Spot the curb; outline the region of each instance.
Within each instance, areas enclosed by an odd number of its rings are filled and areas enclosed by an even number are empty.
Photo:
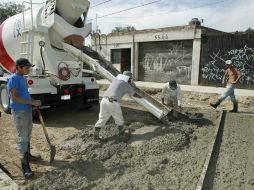
[[[6,174],[1,168],[0,166],[0,189],[3,190],[21,190],[21,188]]]

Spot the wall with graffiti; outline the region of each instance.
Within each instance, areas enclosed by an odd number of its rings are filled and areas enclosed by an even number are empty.
[[[191,78],[192,53],[193,45],[193,40],[187,40],[185,41],[170,41],[152,42],[140,43],[139,48],[139,80],[143,81],[156,82],[167,82],[172,79],[176,80],[179,84],[190,84]]]
[[[200,74],[199,78],[200,80],[200,85],[219,86],[224,86],[221,82],[224,74],[225,68],[225,60],[231,59],[233,63],[241,72],[243,76],[238,84],[238,88],[254,89],[254,34],[240,34],[236,35],[228,34],[222,34],[224,35],[208,36],[202,38],[202,49],[201,53]]]

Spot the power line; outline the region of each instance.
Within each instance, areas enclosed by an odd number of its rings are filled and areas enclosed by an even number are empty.
[[[219,4],[230,0],[221,0],[223,1],[212,2],[214,3],[205,4],[197,6],[196,6],[189,8],[186,9],[173,11],[169,12],[167,11],[162,13],[149,15],[141,16],[125,17],[106,17],[109,18],[116,19],[120,19],[127,18],[125,19],[132,18],[141,18],[150,17],[163,15],[175,13],[181,12],[185,12],[191,10],[200,8],[210,6],[217,4]]]
[[[113,0],[108,0],[103,2],[102,2],[92,6],[89,8],[93,8],[99,6],[103,4],[105,4]]]
[[[144,4],[139,5],[137,6],[122,10],[114,12],[101,16],[100,16],[96,18],[91,19],[87,20],[90,21],[98,19],[112,15],[120,13],[131,10],[142,7],[156,3],[162,0],[158,0]]]

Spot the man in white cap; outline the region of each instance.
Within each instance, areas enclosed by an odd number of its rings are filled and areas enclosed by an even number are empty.
[[[121,98],[126,94],[137,97],[138,98],[142,98],[137,94],[136,94],[132,86],[131,85],[132,74],[130,71],[126,71],[122,73],[124,74],[120,74],[114,79],[109,87],[105,93],[102,100],[100,104],[100,108],[99,119],[95,125],[93,135],[95,139],[99,139],[101,138],[99,135],[101,128],[105,126],[106,123],[109,119],[112,116],[117,126],[119,131],[118,135],[121,136],[124,134],[124,121],[121,108],[120,103]]]
[[[226,79],[228,78],[226,90],[217,101],[217,102],[209,104],[216,109],[220,104],[223,100],[225,100],[229,95],[233,104],[233,109],[229,112],[237,112],[238,110],[238,104],[236,100],[234,92],[236,84],[238,83],[241,78],[242,75],[240,71],[233,65],[231,60],[228,60],[224,63],[226,63],[226,70],[222,80],[223,85],[224,84]]]

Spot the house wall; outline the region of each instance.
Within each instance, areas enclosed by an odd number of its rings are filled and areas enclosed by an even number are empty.
[[[189,26],[168,28],[164,29],[157,29],[133,32],[134,33],[122,33],[107,35],[109,36],[103,35],[99,36],[93,38],[92,43],[92,47],[109,60],[111,60],[111,50],[116,49],[131,48],[131,71],[133,72],[135,80],[142,80],[154,82],[164,82],[170,79],[178,79],[179,83],[188,84],[198,85],[199,68],[201,43],[201,28],[197,28],[194,26],[187,25]],[[154,51],[156,51],[156,44],[164,44],[165,48],[161,53],[157,52],[157,58],[155,54],[154,60],[158,60],[162,53],[164,53],[169,61],[171,60],[171,63],[178,60],[178,64],[174,64],[174,68],[172,69],[171,73],[175,72],[175,74],[168,75],[164,72],[168,72],[166,67],[170,67],[162,63],[163,66],[157,71],[164,73],[162,78],[156,81],[152,79],[146,80],[147,77],[142,76],[142,69],[141,65],[142,59],[140,56],[144,55],[139,52],[144,52],[145,46],[143,46],[146,44],[155,44]],[[180,60],[185,60],[180,63],[179,59]],[[153,73],[149,74],[153,76]],[[174,78],[178,76],[180,78]]]

